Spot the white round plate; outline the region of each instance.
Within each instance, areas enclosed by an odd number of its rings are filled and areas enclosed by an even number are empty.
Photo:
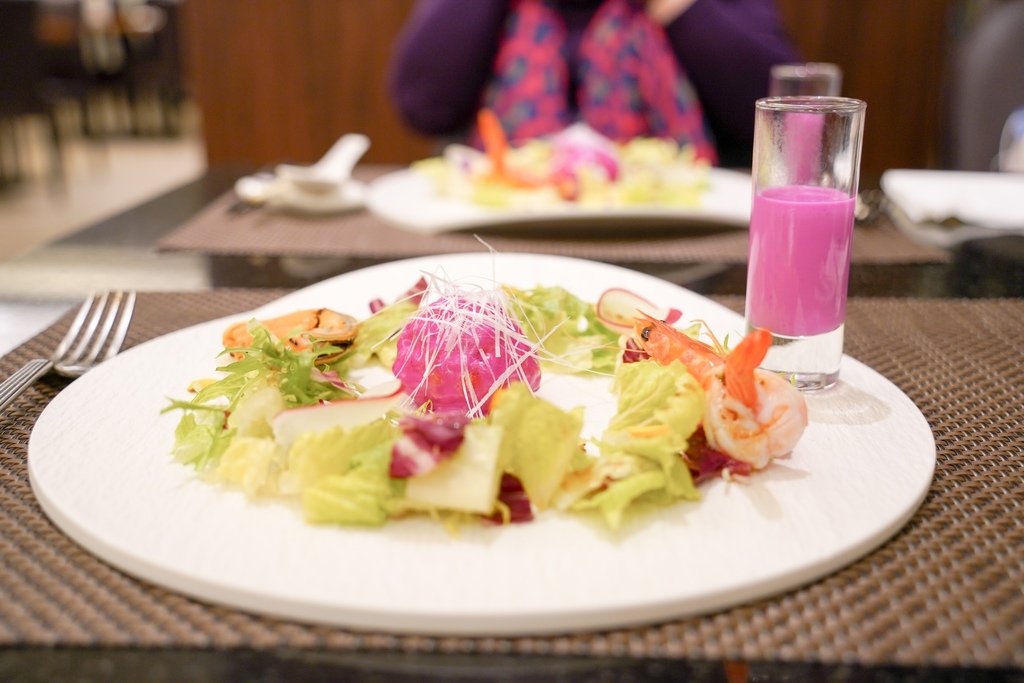
[[[792,589],[845,566],[883,543],[910,518],[929,488],[936,459],[932,430],[914,404],[887,379],[855,360],[843,358],[840,383],[831,391],[808,397],[811,424],[793,454],[741,484],[717,480],[702,486],[703,499],[643,515],[613,534],[583,516],[545,512],[533,523],[504,528],[468,526],[456,537],[428,519],[401,520],[372,530],[308,525],[297,508],[277,500],[251,502],[241,493],[206,483],[169,456],[179,414],[160,414],[170,397],[185,398],[190,381],[213,375],[224,327],[242,315],[181,330],[130,349],[71,384],[43,411],[30,438],[28,467],[32,486],[44,510],[64,532],[94,554],[131,575],[200,599],[262,614],[354,628],[425,634],[509,635],[613,628],[709,612]],[[560,285],[589,301],[614,284],[708,322],[719,335],[740,333],[743,319],[720,305],[659,279],[605,264],[533,254],[462,254],[399,261],[340,276],[286,296],[253,313],[260,317],[321,305],[364,317],[369,299],[395,299],[425,272],[521,286]],[[604,380],[546,376],[540,392],[558,403],[587,406],[586,431],[596,434],[615,409]]]
[[[602,224],[610,224],[618,228],[633,226],[639,223],[663,225],[674,230],[715,227],[748,228],[751,204],[751,178],[749,174],[712,167],[709,178],[710,187],[703,196],[700,207],[614,207],[606,208],[584,207],[570,204],[526,209],[489,208],[458,199],[438,195],[429,179],[408,168],[379,177],[370,184],[366,206],[378,218],[398,228],[421,234],[430,234],[469,229],[501,226],[512,231],[533,229],[537,224],[555,223],[567,229],[590,233],[602,228]]]

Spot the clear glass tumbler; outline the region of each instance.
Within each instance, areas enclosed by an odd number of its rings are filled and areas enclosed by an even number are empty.
[[[822,62],[804,62],[802,63],[783,63],[774,65],[770,71],[769,96],[839,96],[841,92],[842,78],[842,70],[837,64]]]
[[[1008,118],[1002,131],[999,151],[996,162],[997,170],[1004,172],[1024,172],[1024,105],[1013,111]]]
[[[775,97],[757,100],[753,156],[753,199],[749,239],[749,259],[746,298],[747,329],[763,328],[772,333],[773,342],[761,367],[786,374],[802,390],[826,389],[837,381],[841,362],[855,202],[858,187],[865,103],[858,99],[822,97]]]

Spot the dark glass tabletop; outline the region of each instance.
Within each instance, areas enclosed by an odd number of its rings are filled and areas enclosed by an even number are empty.
[[[967,298],[1017,297],[1024,294],[1024,235],[1008,235],[964,242],[953,249],[951,261],[944,263],[852,264],[849,291],[850,296],[882,297]],[[111,246],[148,248],[229,189],[248,168],[226,166],[212,169],[199,179],[58,241],[55,246]],[[283,267],[281,258],[263,255],[206,255],[205,260],[211,284],[220,287],[292,288],[304,286],[333,275],[376,264],[381,261],[357,258],[307,258],[309,276],[297,275],[294,268]],[[703,294],[743,295],[746,284],[746,266],[742,264],[621,262],[617,260],[618,265],[649,273]]]

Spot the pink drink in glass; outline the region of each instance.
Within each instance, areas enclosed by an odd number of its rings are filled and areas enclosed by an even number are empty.
[[[750,225],[746,317],[747,327],[768,329],[773,341],[759,367],[786,375],[798,389],[813,391],[832,387],[839,379],[845,328],[844,322],[865,103],[857,99],[833,97],[769,97],[756,101],[753,165],[754,194]]]
[[[754,197],[750,230],[750,254],[747,290],[747,319],[752,326],[767,329],[774,334],[790,337],[804,337],[832,332],[842,326],[845,314],[855,198],[832,188],[808,186],[779,186],[764,189]]]

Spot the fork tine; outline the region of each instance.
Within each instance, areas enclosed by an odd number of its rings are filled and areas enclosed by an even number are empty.
[[[110,302],[103,317],[102,323],[95,332],[88,354],[81,360],[82,364],[87,365],[94,363],[99,354],[108,340],[115,321],[118,317],[124,297],[123,292],[117,291],[109,294]]]
[[[100,360],[106,361],[118,353],[125,339],[134,309],[136,295],[134,291],[124,292],[103,292],[98,298],[88,314],[85,329],[75,343],[74,349],[54,362],[54,370],[59,374],[69,377],[77,377],[96,365],[101,352],[106,348],[106,352]]]
[[[130,291],[124,295],[122,302],[120,317],[117,328],[114,333],[107,350],[104,356],[104,360],[108,360],[118,353],[125,340],[133,314],[136,300],[136,292]]]
[[[86,318],[95,303],[96,298],[96,294],[91,294],[82,304],[64,337],[54,351],[51,357],[54,361],[63,358],[83,328]]]
[[[92,305],[83,329],[72,349],[63,355],[56,358],[55,365],[77,364],[82,358],[90,344],[103,317],[109,296],[109,292],[104,292],[92,295]]]
[[[50,359],[32,359],[15,373],[0,383],[0,413],[13,402],[31,383],[52,369],[60,375],[71,378],[79,377],[97,364],[97,359],[102,350],[107,347],[102,361],[108,360],[120,351],[126,336],[134,310],[136,295],[134,291],[92,294],[81,306],[64,337],[58,345]],[[87,347],[88,355],[82,358]]]

